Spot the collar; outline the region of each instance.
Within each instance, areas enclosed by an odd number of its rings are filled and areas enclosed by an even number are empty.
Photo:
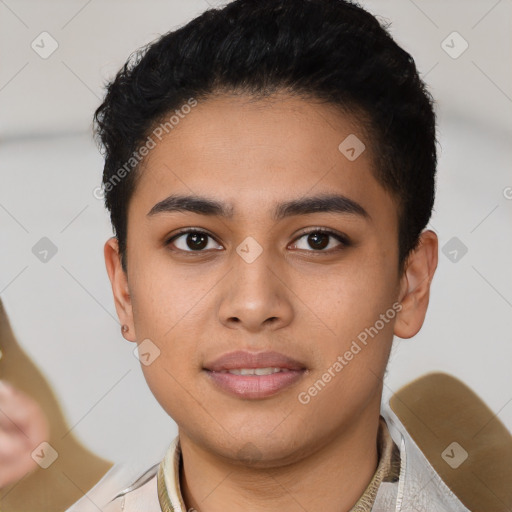
[[[377,443],[379,460],[377,468],[370,482],[363,493],[350,512],[370,512],[372,508],[381,483],[386,482],[395,482],[399,480],[401,461],[400,450],[392,438],[385,420],[381,415],[379,419],[379,423]]]
[[[376,470],[370,482],[363,493],[350,512],[370,512],[374,503],[378,490],[382,482],[397,482],[400,472],[400,451],[390,434],[385,419],[380,415],[377,442],[379,462]],[[158,497],[162,512],[187,512],[181,492],[179,477],[181,460],[181,451],[178,434],[170,445],[164,458],[158,467],[157,481]]]

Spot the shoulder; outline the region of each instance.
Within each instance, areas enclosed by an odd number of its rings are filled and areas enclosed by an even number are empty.
[[[179,436],[176,436],[166,449],[165,454],[161,460],[146,468],[142,467],[140,462],[134,461],[122,464],[117,464],[107,472],[101,480],[66,512],[138,512],[150,510],[161,510],[159,495],[159,488],[158,481],[168,477],[175,482],[175,487],[170,486],[170,491],[174,498],[174,509],[178,512],[184,508],[175,496],[179,494],[179,483],[174,479],[179,469]],[[161,483],[159,487],[167,489],[167,485]],[[169,474],[164,477],[164,470]]]
[[[79,500],[65,512],[133,512],[146,509],[159,510],[156,480],[159,462],[152,466],[142,471],[136,469],[133,464],[117,464],[110,469],[98,483]]]
[[[400,450],[400,476],[395,485],[384,484],[377,495],[375,511],[398,510],[405,512],[426,512],[432,510],[439,512],[470,512],[469,508],[464,504],[454,484],[443,471],[444,462],[441,455],[447,445],[461,433],[449,428],[450,418],[437,419],[447,427],[442,436],[435,435],[436,429],[432,420],[436,418],[437,412],[434,406],[429,407],[428,421],[418,422],[418,414],[414,415],[412,406],[400,409],[396,407],[397,393],[392,397],[390,392],[384,392],[381,413],[386,422],[392,438]],[[404,399],[403,393],[397,397]],[[458,478],[463,478],[461,473]]]
[[[126,489],[119,493],[108,505],[103,512],[137,512],[145,510],[160,510],[160,506],[158,498],[157,481],[157,476],[159,464],[150,468],[136,481]]]

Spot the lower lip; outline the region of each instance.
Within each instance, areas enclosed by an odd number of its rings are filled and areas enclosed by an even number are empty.
[[[268,397],[277,393],[281,390],[297,382],[304,374],[306,370],[291,370],[287,372],[279,372],[268,375],[251,375],[245,376],[228,373],[213,372],[206,369],[207,376],[208,374],[215,384],[225,391],[240,398],[253,399],[259,399]]]

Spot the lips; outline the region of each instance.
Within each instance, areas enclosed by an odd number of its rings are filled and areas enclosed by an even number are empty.
[[[290,357],[275,351],[269,351],[257,353],[253,353],[246,351],[236,351],[224,354],[220,357],[204,365],[204,369],[214,372],[220,372],[225,370],[242,369],[271,368],[280,368],[299,371],[307,369],[304,364]]]
[[[204,369],[209,380],[220,390],[238,398],[254,400],[268,398],[299,382],[308,371],[304,364],[286,355],[272,351],[253,353],[245,351],[237,351],[225,354],[211,362],[205,364]]]

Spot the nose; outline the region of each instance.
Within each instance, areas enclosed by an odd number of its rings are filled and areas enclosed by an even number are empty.
[[[271,261],[271,255],[265,249],[256,260],[249,263],[235,253],[233,260],[233,267],[221,292],[223,294],[219,310],[219,320],[227,327],[234,329],[240,329],[254,333],[269,329],[273,330],[283,328],[291,322],[294,312],[290,298],[292,294],[286,283],[287,280],[283,266]]]

